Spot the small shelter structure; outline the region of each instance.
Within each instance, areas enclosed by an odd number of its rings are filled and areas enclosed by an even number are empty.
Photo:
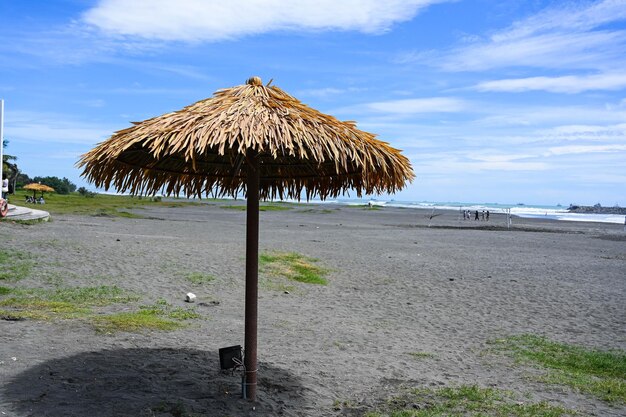
[[[56,190],[55,189],[51,187],[44,184],[36,183],[31,183],[24,186],[23,189],[33,191],[33,199],[37,198],[36,197],[36,192],[39,191],[41,192],[41,197],[43,197],[45,191],[46,192],[53,192]]]
[[[243,85],[217,91],[213,97],[195,103],[180,110],[140,122],[115,134],[81,157],[77,165],[83,170],[83,176],[98,187],[136,194],[148,195],[158,193],[192,196],[236,196],[244,194],[247,201],[245,321],[244,356],[246,391],[250,400],[256,400],[257,368],[257,329],[259,199],[309,199],[317,195],[321,200],[354,191],[359,197],[365,194],[393,193],[403,188],[414,176],[410,162],[398,150],[379,140],[372,134],[357,129],[354,122],[343,122],[307,106],[277,87],[263,84],[260,78],[252,77]]]

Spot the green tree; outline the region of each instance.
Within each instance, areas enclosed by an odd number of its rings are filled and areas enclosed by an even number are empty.
[[[3,153],[2,170],[2,178],[8,179],[10,192],[13,193],[15,188],[17,175],[18,176],[20,173],[19,169],[16,162],[17,157]],[[7,147],[9,142],[5,139],[2,144],[3,149]]]
[[[76,190],[76,185],[74,184],[66,178],[61,179],[57,177],[53,176],[49,176],[45,177],[34,177],[33,181],[49,186],[55,189],[58,194],[68,194]]]
[[[15,188],[20,188],[26,185],[34,182],[27,174],[20,172],[19,172],[15,179],[15,183],[14,184]]]

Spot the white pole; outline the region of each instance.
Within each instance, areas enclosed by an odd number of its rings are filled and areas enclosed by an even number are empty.
[[[0,184],[2,184],[3,180],[3,154],[4,134],[3,130],[4,118],[4,100],[0,98],[0,161],[2,161],[2,169],[0,169]]]

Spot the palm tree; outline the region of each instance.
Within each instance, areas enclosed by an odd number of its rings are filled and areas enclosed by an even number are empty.
[[[14,193],[17,178],[19,174],[19,169],[16,163],[10,161],[16,161],[17,157],[7,154],[3,154],[2,169],[2,178],[6,178],[12,186],[10,188]],[[8,140],[4,140],[2,145],[4,149],[8,144]]]

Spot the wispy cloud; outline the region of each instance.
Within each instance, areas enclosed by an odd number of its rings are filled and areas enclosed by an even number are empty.
[[[449,97],[431,97],[429,98],[418,98],[382,101],[364,104],[359,107],[366,111],[399,115],[404,115],[424,113],[451,113],[460,112],[468,108],[468,103],[461,99]]]
[[[353,87],[345,88],[325,87],[323,88],[309,89],[301,90],[296,93],[296,96],[300,96],[304,97],[306,96],[324,99],[352,93],[364,91],[364,88],[359,88]]]
[[[600,141],[621,142],[626,142],[626,123],[610,125],[567,125],[557,126],[547,129],[541,129],[536,131],[536,136],[546,139],[564,141],[580,141],[582,140],[594,142]]]
[[[14,111],[7,115],[5,127],[5,137],[14,140],[24,143],[42,143],[51,144],[55,143],[68,144],[94,144],[103,140],[121,127],[105,126],[74,119],[64,115],[49,113],[41,113]]]
[[[73,163],[79,159],[80,157],[84,152],[76,151],[57,151],[55,152],[50,152],[45,154],[45,158],[48,158],[62,160],[68,160],[72,162]]]
[[[493,103],[480,110],[485,115],[474,120],[473,124],[484,127],[528,127],[537,129],[543,127],[549,127],[559,125],[573,125],[579,123],[598,125],[604,124],[611,125],[622,124],[626,119],[626,112],[622,109],[610,109],[598,106],[573,105],[555,106],[527,105],[527,106],[511,104],[509,103],[505,106],[498,106],[497,103]]]
[[[234,0],[226,1],[180,0],[173,2],[169,0],[102,0],[83,15],[83,21],[111,35],[128,36],[159,40],[196,42],[203,41],[216,41],[250,35],[285,30],[311,31],[328,30],[357,31],[365,33],[383,33],[396,23],[410,20],[424,7],[447,0],[388,0],[384,2],[376,0],[300,0],[286,4],[280,0]]]
[[[548,149],[544,156],[552,156],[567,155],[578,154],[601,153],[621,153],[626,151],[626,145],[620,144],[611,144],[609,145],[574,145],[554,147]]]
[[[604,0],[598,1],[569,2],[562,6],[551,9],[547,9],[540,13],[513,24],[509,30],[493,35],[493,41],[505,41],[509,39],[522,38],[538,33],[553,30],[566,30],[587,31],[608,23],[626,19],[626,11],[623,0]]]
[[[117,56],[122,55],[144,55],[150,52],[167,50],[164,43],[155,41],[149,42],[127,39],[115,39],[111,37],[104,36],[98,31],[79,22],[70,22],[66,24],[40,30],[25,30],[9,34],[0,45],[0,51],[14,58],[12,66],[17,68],[22,67],[31,70],[41,65],[52,66],[56,65],[69,66],[78,66],[87,62],[110,63],[122,63]],[[22,57],[35,57],[40,58],[41,64],[35,64],[29,59],[23,60]]]
[[[474,88],[479,91],[506,92],[544,91],[573,94],[591,90],[618,90],[626,87],[626,73],[609,73],[585,76],[533,77],[487,81],[477,84]]]
[[[491,159],[482,157],[478,158],[476,154],[461,152],[450,152],[449,150],[444,153],[433,154],[429,155],[419,155],[420,164],[415,164],[415,169],[418,177],[423,174],[431,175],[436,174],[444,174],[448,177],[462,179],[468,175],[483,172],[497,171],[502,174],[506,172],[537,171],[542,171],[550,169],[550,164],[544,161],[528,160],[517,155],[501,155],[495,156]]]
[[[516,22],[510,27],[494,34],[486,39],[470,42],[462,47],[452,51],[441,60],[443,68],[450,71],[475,71],[512,66],[522,66],[546,68],[615,69],[623,67],[623,58],[626,54],[626,31],[610,27],[611,23],[626,20],[626,6],[623,0],[606,0],[597,3],[577,2],[556,8],[548,9],[527,19]]]

